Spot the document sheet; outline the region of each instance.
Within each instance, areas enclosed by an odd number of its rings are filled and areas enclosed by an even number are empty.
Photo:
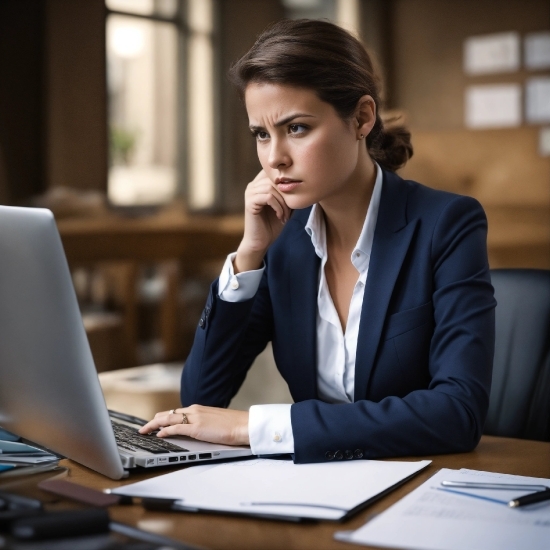
[[[550,549],[550,501],[519,508],[510,508],[507,503],[514,498],[530,493],[524,490],[487,490],[464,488],[448,488],[441,485],[442,481],[532,484],[550,486],[550,480],[545,479],[477,471],[464,469],[458,470],[443,469],[380,515],[376,516],[356,531],[335,533],[335,538],[342,541],[365,545],[403,549],[426,550],[515,550],[519,549],[546,550]]]
[[[175,499],[174,509],[195,511],[206,510],[244,514],[339,520],[350,511],[403,481],[426,467],[432,461],[426,460],[414,462],[378,461],[363,460],[314,464],[298,464],[285,460],[263,459],[195,466],[115,489],[111,493],[139,497]]]

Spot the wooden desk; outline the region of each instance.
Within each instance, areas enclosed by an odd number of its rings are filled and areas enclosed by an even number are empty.
[[[321,522],[317,524],[299,524],[243,518],[229,517],[213,514],[165,513],[145,511],[141,506],[117,506],[110,509],[112,519],[206,548],[232,550],[236,548],[256,550],[305,549],[352,549],[352,545],[336,542],[332,537],[336,530],[355,529],[362,525],[371,514],[380,513],[429,478],[439,469],[445,467],[456,469],[464,467],[474,469],[538,477],[550,478],[550,443],[484,436],[476,450],[470,453],[429,457],[434,462],[424,471],[407,483],[345,523]],[[71,470],[69,480],[99,489],[120,486],[150,477],[156,473],[131,474],[130,478],[117,483],[70,461],[63,461]]]

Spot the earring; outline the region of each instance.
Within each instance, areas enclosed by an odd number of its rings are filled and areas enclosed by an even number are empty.
[[[363,139],[364,137],[363,133],[362,135],[361,133],[359,139]]]

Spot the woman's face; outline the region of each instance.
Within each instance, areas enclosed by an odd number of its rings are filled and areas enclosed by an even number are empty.
[[[330,104],[323,101],[311,90],[282,85],[250,83],[246,88],[245,99],[250,128],[256,138],[258,156],[265,173],[276,186],[291,209],[304,208],[318,202],[335,200],[354,189],[356,185],[364,182],[365,168],[371,162],[363,140],[358,140],[360,132],[365,133],[356,118],[344,121]]]

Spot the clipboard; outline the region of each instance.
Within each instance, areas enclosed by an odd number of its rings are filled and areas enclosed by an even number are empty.
[[[343,522],[406,482],[428,466],[432,462],[428,460],[413,462],[363,460],[334,463],[306,464],[295,464],[290,461],[259,459],[244,461],[191,467],[136,483],[110,490],[112,494],[140,499],[145,508],[197,513],[213,513],[297,522],[306,522],[323,520]]]

